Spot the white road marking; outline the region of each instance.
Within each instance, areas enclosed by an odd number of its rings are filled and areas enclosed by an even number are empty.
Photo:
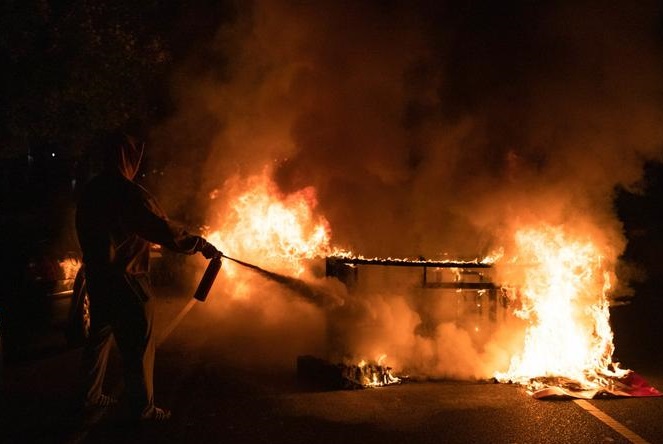
[[[599,409],[589,402],[585,400],[573,400],[579,406],[624,437],[634,444],[649,444],[649,442]]]

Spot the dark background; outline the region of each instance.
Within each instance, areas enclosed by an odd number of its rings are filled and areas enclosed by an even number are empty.
[[[0,199],[3,241],[29,236],[49,238],[59,234],[67,245],[71,244],[71,233],[67,231],[77,187],[98,170],[99,164],[95,141],[107,131],[122,128],[141,137],[147,137],[150,128],[167,118],[174,112],[168,83],[176,68],[186,62],[190,69],[205,69],[204,64],[213,64],[220,70],[224,61],[201,50],[223,21],[233,20],[233,10],[223,2],[199,0],[174,2],[158,1],[133,2],[129,1],[9,1],[0,5],[0,64],[3,68],[0,95]],[[144,174],[158,167],[157,160],[148,158],[143,168]]]
[[[615,360],[635,361],[642,365],[660,366],[663,361],[663,349],[661,342],[663,335],[663,263],[661,259],[663,244],[663,230],[660,213],[663,202],[663,166],[659,163],[651,163],[646,166],[644,180],[646,191],[642,194],[633,194],[620,189],[616,194],[615,203],[619,215],[624,224],[624,228],[628,241],[627,249],[622,256],[623,261],[639,271],[632,277],[631,284],[635,293],[625,306],[615,306],[612,310],[611,319],[615,335],[616,353]]]

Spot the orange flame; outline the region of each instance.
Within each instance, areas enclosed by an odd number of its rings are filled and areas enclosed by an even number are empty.
[[[516,316],[528,322],[523,351],[512,357],[508,371],[496,375],[497,380],[527,383],[538,377],[563,377],[575,379],[583,388],[595,388],[606,382],[604,377],[623,375],[626,371],[616,370],[612,364],[613,336],[609,323],[609,302],[605,292],[610,288],[609,273],[604,268],[601,251],[591,240],[572,238],[559,227],[524,228],[517,232],[515,237],[518,254],[517,262],[524,266],[520,284],[519,297],[520,308],[515,311]]]
[[[219,228],[208,234],[209,240],[231,256],[263,265],[282,272],[297,275],[302,274],[305,268],[302,264],[302,260],[325,256],[329,252],[330,232],[329,224],[325,218],[314,214],[317,203],[315,188],[308,187],[289,194],[282,193],[271,179],[267,168],[262,175],[255,175],[243,180],[237,177],[226,183],[225,191],[212,193],[215,197],[219,195],[229,195],[228,210],[221,215],[223,222]]]
[[[65,280],[71,280],[75,279],[77,273],[81,266],[81,261],[77,258],[71,256],[63,258],[57,260]]]

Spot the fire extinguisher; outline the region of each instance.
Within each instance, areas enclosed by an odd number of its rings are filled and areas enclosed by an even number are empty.
[[[194,298],[202,302],[205,301],[218,274],[222,264],[222,254],[219,254],[211,259],[194,294]]]

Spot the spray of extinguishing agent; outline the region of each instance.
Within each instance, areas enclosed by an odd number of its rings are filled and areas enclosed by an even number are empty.
[[[278,276],[282,279],[286,279],[288,278],[266,271],[259,267],[225,255],[220,253],[211,259],[194,294],[194,298],[202,302],[206,300],[218,274],[221,268],[222,262],[222,258],[226,258],[243,266],[250,268],[263,274],[272,279],[274,279],[274,276]]]
[[[306,299],[324,306],[326,300],[331,299],[325,294],[320,292],[303,281],[298,279],[269,271],[252,264],[219,253],[219,254],[211,259],[194,294],[194,298],[199,301],[204,302],[207,298],[214,282],[221,268],[223,257],[238,264],[251,269],[257,272],[264,277],[280,284],[284,285]]]

